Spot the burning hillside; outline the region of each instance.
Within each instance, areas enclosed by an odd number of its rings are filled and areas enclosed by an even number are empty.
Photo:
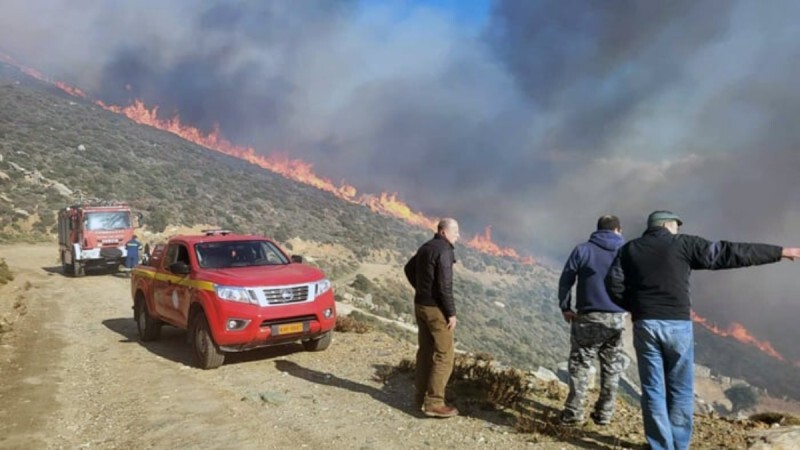
[[[337,185],[329,179],[319,176],[313,171],[312,164],[280,154],[264,156],[251,147],[238,146],[223,137],[218,125],[209,133],[204,133],[197,128],[183,123],[178,115],[165,119],[158,117],[159,106],[147,107],[142,100],[137,99],[130,105],[124,107],[107,104],[100,100],[93,100],[83,91],[60,81],[51,80],[39,71],[23,66],[7,55],[0,54],[0,60],[16,67],[24,73],[38,80],[51,84],[70,95],[91,101],[107,110],[124,115],[135,122],[169,132],[209,149],[242,159],[260,167],[277,173],[291,180],[306,184],[335,195],[343,200],[364,205],[377,213],[399,218],[413,225],[422,227],[430,230],[435,229],[438,219],[428,217],[415,210],[398,198],[397,193],[359,194],[354,186],[344,183]],[[499,246],[491,240],[491,228],[487,227],[483,235],[476,235],[465,244],[476,250],[490,255],[509,258],[524,264],[533,264],[535,260],[529,256],[520,256],[519,252],[512,248]]]
[[[491,238],[491,226],[487,226],[483,234],[477,235],[474,237],[467,243],[470,247],[478,249],[486,253],[495,255],[504,256],[520,261],[527,264],[533,264],[535,260],[531,256],[521,257],[514,248],[503,248],[494,243]]]
[[[693,321],[706,329],[719,336],[730,337],[742,343],[756,348],[762,352],[780,361],[785,362],[785,358],[781,354],[776,351],[770,342],[757,339],[740,323],[734,322],[726,329],[721,328],[707,319],[692,311],[691,316]]]
[[[382,193],[375,195],[359,193],[355,187],[346,183],[337,184],[315,173],[310,163],[279,154],[265,156],[258,153],[254,148],[238,146],[224,138],[220,129],[216,127],[209,133],[204,133],[197,128],[184,124],[177,115],[167,119],[159,118],[159,107],[147,107],[142,100],[136,100],[129,106],[108,105],[100,101],[93,101],[105,109],[125,116],[138,123],[166,131],[215,151],[244,160],[257,166],[279,174],[289,179],[309,185],[332,194],[339,198],[355,204],[361,204],[378,213],[399,218],[409,223],[429,230],[435,228],[437,220],[414,210],[394,193]],[[781,362],[787,361],[768,341],[758,339],[742,325],[734,322],[725,329],[693,312],[693,321],[716,335],[730,338],[752,347]],[[492,239],[492,229],[489,225],[484,231],[466,242],[467,246],[489,255],[504,257],[525,264],[534,264],[535,260],[529,256],[523,256],[514,248],[498,246]],[[0,54],[0,60],[10,64],[29,76],[51,84],[69,95],[91,100],[84,91],[61,82],[52,81],[36,70],[22,66],[9,57]]]

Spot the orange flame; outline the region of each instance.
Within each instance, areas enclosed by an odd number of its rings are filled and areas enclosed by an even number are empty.
[[[377,197],[369,195],[364,195],[360,198],[360,202],[368,207],[373,211],[396,217],[401,218],[414,225],[430,229],[436,229],[439,221],[425,216],[421,213],[413,211],[407,204],[398,199],[396,193],[388,194],[383,192]]]
[[[419,212],[414,211],[394,193],[382,193],[376,196],[365,194],[358,196],[356,188],[343,182],[339,187],[329,180],[318,176],[313,172],[311,164],[303,161],[290,159],[284,155],[274,156],[261,156],[251,147],[240,147],[221,137],[218,127],[214,128],[210,134],[204,134],[197,128],[182,124],[178,115],[166,120],[158,118],[158,106],[148,109],[141,100],[136,99],[133,104],[126,107],[110,106],[98,101],[97,104],[106,109],[126,116],[135,122],[170,132],[190,141],[219,152],[245,160],[258,166],[280,174],[289,179],[310,185],[333,194],[342,199],[367,206],[374,212],[402,219],[411,224],[430,229],[436,229],[438,220],[430,218]],[[471,240],[467,242],[467,246],[491,255],[510,258],[525,264],[534,264],[535,260],[529,256],[520,256],[515,249],[502,247],[491,241],[491,227],[487,227],[483,235],[477,235]]]
[[[0,61],[1,61],[14,66],[27,75],[38,80],[54,84],[48,79],[40,72],[36,70],[22,65],[16,62],[14,59],[7,55],[0,53]]]
[[[346,184],[337,186],[329,180],[318,176],[313,172],[311,164],[298,160],[293,160],[283,155],[278,155],[266,157],[258,154],[253,148],[237,146],[222,137],[219,129],[216,125],[210,134],[205,134],[196,128],[181,123],[180,119],[177,115],[171,119],[158,119],[158,106],[148,109],[141,100],[135,100],[133,104],[125,107],[109,106],[100,101],[95,102],[106,110],[124,115],[133,121],[172,133],[209,149],[242,159],[258,166],[280,174],[289,179],[301,182],[334,194],[348,201],[354,201],[356,190],[353,186]]]
[[[491,236],[491,226],[487,226],[482,235],[476,235],[466,244],[469,246],[485,253],[500,256],[505,256],[517,260],[526,264],[532,264],[536,261],[531,256],[521,257],[515,249],[506,247],[501,247],[492,241]]]
[[[367,206],[374,212],[402,219],[408,223],[429,229],[435,229],[438,221],[413,210],[395,194],[382,193],[378,195],[363,194],[359,196],[355,187],[346,183],[338,185],[314,173],[311,164],[301,160],[291,159],[284,155],[262,156],[251,147],[238,146],[223,138],[217,125],[210,133],[206,134],[196,128],[182,123],[177,114],[170,119],[162,119],[158,117],[158,106],[149,108],[138,98],[131,105],[123,107],[108,105],[99,100],[94,102],[106,110],[124,115],[135,122],[169,132],[214,151],[245,160],[260,167],[277,173],[291,180],[310,185],[347,201]],[[483,235],[477,235],[466,245],[481,252],[497,256],[510,258],[526,264],[533,264],[535,260],[531,256],[521,257],[515,249],[501,247],[491,241],[490,226]],[[8,56],[0,53],[0,60],[16,67],[31,77],[54,85],[72,96],[88,99],[87,95],[81,90],[59,81],[50,80],[38,71],[21,65]]]
[[[82,98],[87,98],[87,96],[84,92],[77,88],[67,85],[62,82],[56,81],[55,84],[57,87],[71,95]]]
[[[711,323],[705,318],[700,316],[692,310],[691,317],[694,322],[699,324],[715,334],[726,337],[731,337],[740,342],[757,348],[761,351],[778,360],[785,362],[785,358],[773,348],[770,342],[758,340],[742,325],[736,322],[732,322],[730,326],[724,330],[720,328],[716,325]]]

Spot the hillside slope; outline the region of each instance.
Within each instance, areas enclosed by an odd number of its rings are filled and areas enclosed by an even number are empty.
[[[315,242],[314,249],[325,253],[313,259],[333,278],[340,293],[363,299],[378,313],[410,321],[411,292],[401,275],[401,266],[432,233],[390,217],[375,214],[366,207],[341,200],[328,193],[292,181],[238,159],[222,155],[186,141],[171,134],[135,124],[125,118],[69,96],[52,87],[23,76],[13,68],[0,64],[0,188],[0,241],[52,239],[57,209],[83,198],[100,198],[126,201],[144,213],[146,226],[152,231],[163,231],[167,224],[186,225],[205,224],[271,236],[291,248],[292,238]],[[458,338],[461,348],[486,351],[521,366],[553,366],[566,355],[568,337],[554,301],[555,273],[546,267],[488,256],[459,245],[455,291],[459,305],[460,324]],[[350,288],[361,268],[374,263],[388,268],[372,278],[362,277]]]

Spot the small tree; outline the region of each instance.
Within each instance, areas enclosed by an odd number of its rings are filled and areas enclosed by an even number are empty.
[[[370,293],[374,291],[375,287],[374,283],[368,279],[368,278],[361,274],[357,274],[354,281],[351,284],[352,287],[364,293]]]
[[[732,412],[736,413],[736,412],[752,408],[757,404],[758,396],[754,389],[751,386],[743,384],[739,384],[728,389],[724,392],[726,396],[732,403]]]
[[[0,285],[3,285],[9,282],[14,280],[14,277],[5,260],[6,259],[0,259]]]
[[[153,232],[158,233],[164,232],[164,231],[168,225],[168,215],[166,211],[162,209],[157,209],[151,213],[149,217],[145,217],[145,222],[147,225]]]

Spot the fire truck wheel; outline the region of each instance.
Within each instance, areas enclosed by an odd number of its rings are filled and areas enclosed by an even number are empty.
[[[140,297],[136,300],[135,313],[135,317],[137,325],[138,335],[142,341],[151,341],[156,340],[160,337],[161,327],[161,323],[157,320],[151,317],[147,310],[144,298]]]
[[[224,363],[225,354],[219,348],[213,340],[206,317],[203,313],[197,313],[192,324],[192,336],[193,352],[197,366],[203,369],[213,369],[218,367]]]
[[[319,338],[306,341],[303,341],[302,344],[306,351],[322,351],[328,348],[332,341],[332,332],[329,331],[320,337]]]
[[[77,261],[72,264],[73,269],[72,274],[75,277],[81,277],[85,275],[85,269],[84,265]]]

